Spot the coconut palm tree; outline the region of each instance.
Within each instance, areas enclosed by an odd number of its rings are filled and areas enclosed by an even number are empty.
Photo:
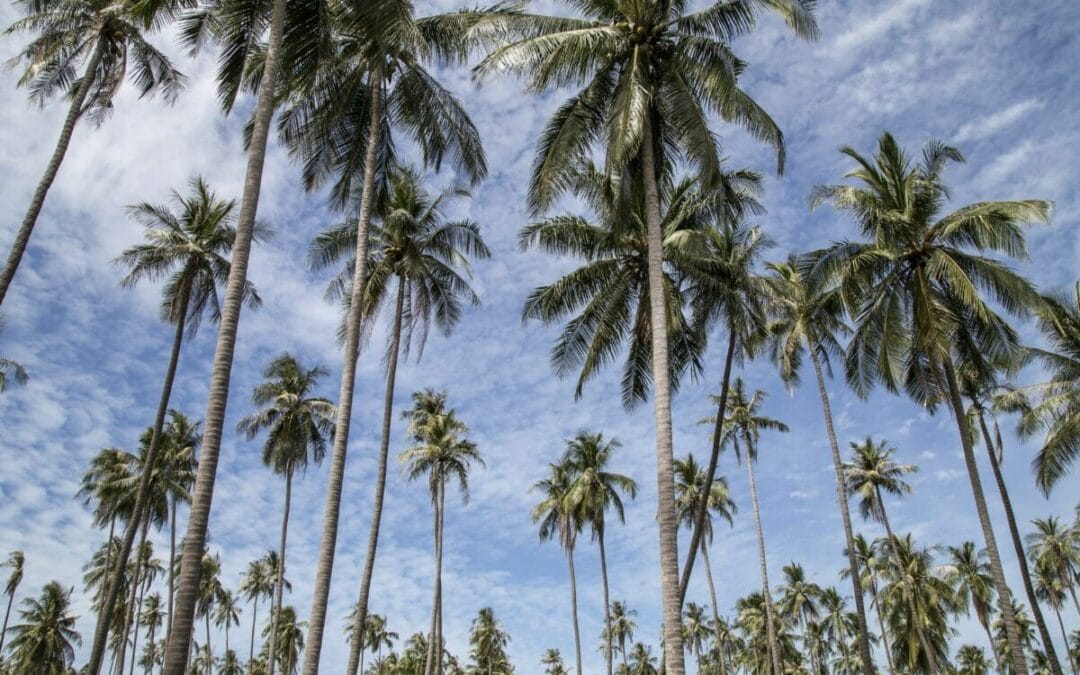
[[[177,508],[180,503],[189,504],[198,466],[196,451],[202,440],[200,422],[192,420],[179,411],[170,409],[167,423],[162,432],[163,436],[159,466],[161,481],[168,502],[169,522],[168,603],[166,630],[167,635],[173,618],[176,578],[178,571],[176,561]]]
[[[634,618],[637,614],[636,610],[631,609],[622,601],[613,601],[610,606],[610,642],[618,644],[618,649],[622,657],[622,672],[628,672],[627,656],[627,642],[632,641],[637,624]],[[607,635],[604,640],[608,640]]]
[[[606,169],[614,175],[631,170],[643,187],[649,287],[664,288],[663,226],[660,184],[675,154],[688,158],[709,184],[721,165],[715,136],[708,126],[708,111],[742,126],[777,149],[779,168],[783,161],[783,134],[767,114],[737,84],[744,64],[731,53],[730,40],[753,27],[759,9],[777,10],[799,36],[814,37],[817,30],[810,4],[794,0],[779,0],[767,3],[721,2],[692,13],[683,4],[663,2],[571,3],[576,18],[532,16],[516,17],[521,28],[518,39],[493,51],[476,67],[479,75],[508,71],[526,76],[528,90],[539,93],[568,86],[584,86],[556,111],[540,141],[530,186],[529,205],[536,214],[547,209],[567,186],[575,165],[596,143],[603,143]],[[673,502],[674,482],[671,431],[667,297],[652,292],[648,304],[653,337],[650,341],[657,437],[658,509],[661,539],[661,569],[667,666],[674,675],[683,675],[676,535],[678,525]]]
[[[735,624],[744,637],[738,655],[738,664],[748,672],[758,675],[765,675],[777,672],[773,663],[769,637],[770,632],[774,635],[781,657],[781,663],[793,670],[798,669],[800,662],[800,655],[795,644],[795,636],[788,630],[788,626],[777,613],[773,613],[773,628],[769,631],[764,597],[759,591],[736,600],[735,607],[737,614]]]
[[[539,535],[541,541],[556,539],[566,555],[569,573],[572,625],[574,634],[576,675],[583,675],[578,611],[576,575],[573,556],[578,536],[584,525],[578,518],[578,513],[568,504],[568,497],[573,485],[573,477],[571,469],[565,462],[550,463],[548,477],[535,483],[530,489],[541,494],[541,499],[532,510],[532,520],[540,524]]]
[[[1022,654],[1025,658],[1030,654],[1034,665],[1037,658],[1041,652],[1036,635],[1036,630],[1024,604],[1013,601],[1012,613],[1016,618],[1017,626],[1019,631]],[[1012,658],[1009,651],[1010,647],[1003,618],[1004,614],[999,607],[999,611],[994,620],[993,625],[994,635],[998,645],[998,650],[1006,664],[1011,664]],[[1004,672],[1010,675],[1015,675],[1015,669],[1009,666]]]
[[[244,670],[242,664],[235,651],[231,650],[226,650],[220,660],[218,675],[243,675]]]
[[[1004,263],[981,254],[996,251],[1016,260],[1027,257],[1022,227],[1028,223],[1048,221],[1051,203],[1037,200],[981,202],[942,214],[949,192],[941,177],[948,163],[964,159],[958,150],[933,140],[926,145],[921,162],[912,162],[889,133],[884,133],[873,158],[865,158],[849,147],[841,150],[858,164],[848,175],[862,185],[821,186],[814,191],[813,204],[827,203],[854,216],[865,242],[840,242],[813,256],[813,276],[824,279],[839,278],[856,320],[845,363],[848,381],[862,397],[879,381],[895,393],[901,386],[917,402],[933,411],[939,403],[946,403],[956,421],[976,509],[1012,649],[1013,668],[1022,675],[1026,673],[1007,586],[977,467],[956,373],[957,355],[963,341],[976,346],[962,349],[1000,356],[1020,349],[1018,334],[983,300],[983,291],[1010,314],[1022,315],[1039,301],[1033,286]]]
[[[25,385],[29,380],[29,376],[27,372],[20,363],[9,358],[0,357],[0,394],[7,390],[9,380],[13,380],[16,384]],[[0,316],[0,333],[2,333],[4,326],[4,319]]]
[[[656,667],[656,659],[652,655],[652,651],[651,647],[640,642],[636,642],[630,650],[629,665],[629,673],[632,675],[656,675],[658,671]]]
[[[14,66],[26,65],[17,85],[27,88],[32,102],[44,107],[51,98],[61,96],[71,99],[55,149],[34,192],[0,276],[0,306],[4,299],[24,254],[48,192],[66,155],[76,124],[84,117],[99,126],[112,110],[114,99],[127,76],[142,98],[160,92],[168,103],[175,102],[187,79],[172,65],[168,57],[147,41],[146,34],[155,26],[166,22],[182,4],[173,0],[155,0],[151,2],[118,5],[105,1],[49,0],[45,2],[17,2],[25,16],[6,29],[5,34],[28,31],[37,35],[10,63]],[[82,64],[82,75],[77,72]]]
[[[157,653],[153,646],[156,645],[155,639],[158,630],[164,624],[167,614],[160,594],[155,592],[147,596],[142,603],[139,618],[140,623],[147,629],[147,644],[154,653],[153,657],[147,661],[156,660]],[[151,667],[146,663],[141,663],[148,673]],[[133,655],[133,667],[135,662]]]
[[[13,637],[8,648],[11,656],[4,662],[13,672],[30,673],[65,673],[73,662],[75,646],[81,644],[81,638],[75,627],[77,617],[70,615],[70,598],[72,589],[65,590],[58,582],[52,581],[44,587],[39,598],[24,598],[23,603],[24,609],[19,610],[20,623],[12,626]]]
[[[793,561],[782,569],[785,584],[780,589],[779,611],[781,615],[797,627],[801,628],[804,645],[808,644],[807,627],[819,618],[819,601],[824,609],[830,609],[824,606],[824,590],[817,584],[807,580],[804,568]],[[836,589],[828,589],[834,593]]]
[[[974,542],[965,541],[959,547],[949,546],[947,550],[950,560],[943,568],[944,578],[953,584],[958,604],[962,607],[965,615],[972,607],[975,611],[977,620],[986,633],[998,670],[1002,669],[1000,657],[996,650],[990,628],[990,622],[995,595],[992,577],[990,573],[986,552],[982,550],[977,551]]]
[[[593,434],[582,431],[569,441],[561,461],[573,475],[573,481],[566,496],[568,508],[576,513],[575,520],[590,526],[599,547],[604,607],[604,635],[610,635],[610,601],[605,544],[606,514],[609,510],[614,512],[620,523],[625,523],[625,515],[621,493],[625,493],[632,499],[636,497],[637,483],[628,476],[608,470],[613,456],[622,444],[616,439],[605,440],[602,433]],[[604,652],[608,675],[612,673],[612,642],[605,643]]]
[[[446,484],[450,479],[457,482],[464,501],[468,500],[468,476],[472,465],[485,465],[475,444],[467,439],[468,428],[456,415],[454,409],[446,409],[446,393],[427,390],[413,394],[414,407],[404,414],[411,420],[409,432],[414,444],[401,454],[400,460],[406,469],[410,481],[417,480],[426,475],[434,513],[435,555],[434,596],[425,675],[442,672],[443,655],[442,608],[442,557],[445,528],[445,498]]]
[[[271,612],[270,653],[277,654],[274,643],[278,632],[273,628],[282,607],[283,583],[286,566],[286,547],[291,500],[292,481],[296,471],[305,471],[310,461],[320,463],[325,455],[328,436],[332,433],[335,414],[334,406],[328,399],[312,395],[320,378],[328,374],[321,366],[307,368],[294,356],[286,352],[273,359],[263,371],[264,381],[253,390],[252,401],[258,410],[238,422],[237,429],[251,440],[265,431],[266,437],[262,453],[263,462],[276,473],[285,477],[285,491],[273,606]],[[272,659],[269,663],[269,675],[273,675],[275,664]]]
[[[1032,521],[1035,531],[1027,535],[1028,558],[1035,567],[1044,567],[1042,574],[1055,574],[1060,581],[1060,587],[1071,595],[1075,608],[1080,614],[1080,602],[1078,602],[1075,588],[1080,578],[1080,527],[1072,526],[1062,526],[1058,518],[1053,515],[1045,519],[1036,519]]]
[[[765,397],[765,391],[758,390],[748,397],[741,377],[737,377],[730,387],[727,418],[724,422],[724,444],[731,443],[737,460],[746,463],[750,493],[754,511],[762,586],[762,597],[764,608],[768,649],[774,673],[783,673],[781,654],[775,628],[773,602],[769,587],[764,536],[753,466],[757,459],[760,434],[763,430],[788,432],[787,425],[777,420],[761,415],[759,409]]]
[[[564,663],[561,655],[558,649],[547,649],[540,662],[545,669],[545,675],[567,675]]]
[[[138,642],[145,599],[157,576],[165,571],[160,560],[153,557],[153,543],[147,540],[137,553],[139,557],[137,565],[140,572],[138,584],[132,589],[132,600],[127,620],[132,635],[131,660],[129,675],[133,675],[138,657]],[[120,644],[124,644],[124,637]],[[125,631],[129,630],[125,626]]]
[[[684,611],[682,619],[682,631],[683,644],[693,655],[700,668],[701,655],[710,636],[711,628],[703,606],[690,601]]]
[[[1065,603],[1066,595],[1065,585],[1057,571],[1048,565],[1041,565],[1036,562],[1036,591],[1038,599],[1048,605],[1054,612],[1057,618],[1064,646],[1068,649],[1068,636],[1061,617],[1061,609]],[[1070,663],[1074,675],[1076,675],[1076,668],[1074,664]]]
[[[510,641],[509,635],[495,617],[490,606],[480,609],[477,617],[473,620],[469,636],[470,654],[473,664],[468,671],[480,675],[512,675],[513,669],[505,650]]]
[[[957,651],[956,662],[958,675],[988,675],[991,671],[992,666],[986,656],[985,651],[981,648],[974,645],[963,645]]]
[[[14,550],[9,554],[7,559],[0,567],[6,567],[10,569],[4,588],[4,594],[8,596],[7,605],[4,616],[3,626],[0,630],[0,653],[2,653],[12,606],[15,594],[23,578],[25,566],[25,556],[22,550]]]
[[[216,605],[224,590],[220,577],[221,571],[221,563],[220,556],[207,551],[204,555],[201,565],[200,582],[200,592],[197,607],[197,616],[204,619],[206,641],[201,647],[205,652],[205,675],[210,675],[215,660],[212,650],[210,628]]]
[[[249,652],[249,662],[255,658],[254,648],[255,634],[258,612],[258,602],[260,598],[273,599],[276,583],[276,574],[272,574],[265,557],[249,562],[249,564],[241,582],[240,590],[246,599],[252,603],[252,622]]]
[[[387,630],[385,617],[376,614],[372,614],[367,617],[364,628],[364,647],[361,652],[358,672],[363,673],[363,656],[366,651],[378,652],[377,661],[381,658],[382,648],[392,649],[394,640],[398,639],[398,634]],[[357,605],[350,614],[345,626],[345,632],[348,642],[354,641],[356,625],[359,618],[359,606]]]
[[[358,606],[361,614],[350,650],[349,675],[357,674],[363,645],[361,630],[366,614],[381,521],[398,357],[414,349],[419,361],[432,321],[447,336],[461,319],[463,304],[478,306],[479,298],[469,283],[471,259],[487,259],[491,254],[480,234],[478,225],[469,220],[447,221],[446,208],[457,198],[467,196],[467,192],[457,188],[434,194],[425,189],[422,176],[415,168],[399,167],[390,173],[388,192],[370,229],[370,270],[364,292],[364,320],[373,323],[392,295],[394,299],[387,354],[386,381],[374,505]],[[346,258],[347,263],[328,291],[331,296],[349,295],[355,264],[356,223],[346,222],[318,236],[308,256],[314,268],[322,268]]]
[[[277,661],[277,666],[283,675],[294,675],[297,671],[301,653],[305,650],[305,636],[306,622],[297,620],[295,608],[286,604],[281,609],[277,627],[278,635],[277,639],[274,643],[274,652],[267,651],[272,640],[271,633],[273,629],[273,622],[268,622],[263,632],[265,654],[275,654],[273,659],[267,658],[268,667],[271,661]]]
[[[857,620],[853,620],[853,614],[847,611],[845,600],[835,588],[829,587],[819,591],[821,618],[821,629],[832,643],[839,646],[841,654],[836,672],[847,673],[857,672],[858,668],[853,669],[849,667],[853,659],[849,645],[849,641],[857,629]]]
[[[224,628],[225,654],[232,652],[229,645],[229,632],[230,626],[239,626],[239,616],[242,610],[239,606],[239,599],[231,590],[224,589],[217,595],[213,618],[214,625],[218,628]]]

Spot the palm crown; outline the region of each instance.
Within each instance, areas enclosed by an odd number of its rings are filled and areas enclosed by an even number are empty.
[[[884,439],[876,443],[869,437],[862,443],[851,442],[853,456],[852,461],[844,465],[845,478],[849,495],[859,498],[859,507],[863,518],[872,518],[879,523],[883,520],[884,506],[881,498],[882,492],[898,496],[911,493],[911,486],[902,478],[907,474],[916,472],[918,467],[908,464],[897,464],[892,459],[895,451]]]

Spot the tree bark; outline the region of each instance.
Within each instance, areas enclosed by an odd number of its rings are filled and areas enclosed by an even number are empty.
[[[171,630],[173,615],[173,610],[175,587],[175,567],[176,545],[176,498],[174,496],[170,498],[170,548],[168,578],[168,609],[166,631],[166,639]]]
[[[771,661],[774,675],[780,675],[784,673],[778,647],[773,616],[772,599],[768,581],[765,543],[756,488],[756,483],[753,470],[753,461],[748,447],[745,459],[747,468],[749,484],[754,513],[759,552],[759,563],[762,582],[763,601],[765,607],[767,636]]]
[[[140,539],[137,550],[136,566],[130,592],[130,601],[126,609],[119,649],[116,669],[117,675],[123,675],[129,632],[136,615],[136,604],[138,600],[138,592],[142,584],[143,560],[143,550],[145,546],[149,524],[149,511],[144,509],[142,520]],[[119,557],[117,563],[122,562]]]
[[[351,419],[357,361],[359,353],[363,295],[366,281],[369,225],[373,208],[375,171],[382,118],[382,79],[374,75],[371,84],[370,118],[368,141],[366,150],[360,211],[357,227],[356,259],[347,324],[344,360],[324,515],[323,528],[302,671],[303,675],[318,675],[322,642],[334,560],[343,481]]]
[[[375,487],[374,501],[368,542],[357,607],[357,619],[353,630],[352,641],[346,675],[356,675],[363,672],[364,630],[367,618],[370,588],[377,550],[385,492],[387,468],[397,364],[399,355],[406,284],[404,279],[399,279],[391,344],[388,355],[381,436]]]
[[[994,658],[998,673],[1004,673],[1005,671],[1001,660],[1001,656],[994,640],[988,623],[983,625],[984,630],[986,633],[991,652]]]
[[[1010,650],[1010,659],[1016,675],[1027,675],[1028,670],[1020,640],[1011,599],[1011,594],[1006,582],[975,458],[971,439],[952,361],[947,358],[943,364],[949,399],[958,428],[966,467],[989,558],[992,575],[1000,601],[1002,617]]]
[[[612,675],[612,645],[609,590],[603,522],[597,532],[601,569],[604,610],[605,634],[605,653],[606,671],[607,675]]]
[[[210,618],[212,603],[208,603],[205,614],[204,613],[205,624],[206,640],[205,647],[207,659],[206,660],[206,668],[205,675],[212,675],[212,667],[213,659],[210,639]]]
[[[663,249],[663,234],[661,230],[660,202],[651,118],[646,113],[641,148],[647,231],[647,258],[652,348],[652,367],[656,432],[659,550],[664,632],[664,655],[667,675],[684,675],[685,669],[681,628],[681,604],[679,600],[679,582],[677,534],[678,524],[675,505],[674,469],[671,411],[671,392],[666,299],[664,292]]]
[[[573,556],[573,551],[574,547],[573,542],[569,542],[566,548],[566,555],[568,564],[570,587],[572,618],[575,646],[575,653],[576,675],[584,675],[582,664],[581,643],[578,616],[576,577]]]
[[[13,602],[14,593],[9,595],[9,599],[5,613],[2,630],[0,628],[0,652],[1,654],[6,635],[6,631],[9,621],[10,613]]]
[[[146,578],[143,582],[139,591],[139,598],[134,613],[134,629],[132,641],[132,646],[131,663],[129,669],[129,675],[134,675],[137,662],[137,652],[138,641],[141,623],[141,610],[146,592],[150,584],[150,579]]]
[[[864,675],[873,675],[874,671],[872,654],[869,639],[869,632],[864,604],[864,595],[857,561],[855,556],[853,531],[840,452],[834,428],[830,402],[820,362],[816,350],[817,344],[809,343],[808,349],[816,377],[828,436],[836,481],[837,498],[840,509],[846,545],[846,551],[853,590],[853,597],[857,615],[859,634],[859,654]]]
[[[252,623],[249,652],[249,663],[253,660],[255,636],[256,630],[258,592],[253,597],[253,606]]]
[[[436,628],[437,632],[437,639],[435,647],[436,653],[436,666],[435,675],[443,675],[443,665],[444,649],[442,600],[443,602],[442,577],[442,563],[444,548],[445,518],[445,476],[440,484],[439,499],[439,524],[438,535],[439,541],[437,565],[437,575],[438,579],[437,594],[438,607]]]
[[[896,671],[894,666],[886,628],[882,613],[880,601],[879,601],[876,587],[871,585],[870,590],[872,601],[872,606],[876,613],[882,638],[882,644],[886,657],[887,665],[890,675],[895,675]]]
[[[437,624],[441,591],[440,585],[441,581],[441,547],[439,510],[441,501],[440,496],[444,486],[441,479],[436,478],[436,493],[433,497],[433,518],[435,561],[433,584],[432,612],[425,664],[425,675],[433,675],[435,664],[435,644],[438,638],[437,631]]]
[[[289,517],[291,505],[291,485],[293,474],[293,467],[291,462],[286,471],[286,485],[284,507],[279,546],[279,562],[275,582],[275,595],[271,612],[271,632],[269,638],[269,651],[270,657],[268,665],[268,675],[274,675],[275,669],[276,639],[279,628],[279,623],[282,603],[284,579],[286,563],[286,546]]]
[[[1068,635],[1066,631],[1061,616],[1060,608],[1054,607],[1055,615],[1056,615],[1064,645],[1067,649],[1069,644]],[[1072,663],[1070,658],[1070,668],[1073,674],[1076,675],[1077,671],[1075,664]]]
[[[711,569],[711,564],[708,554],[708,542],[706,542],[699,548],[703,559],[702,563],[705,569],[712,607],[715,635],[714,637],[721,675],[726,673],[727,669],[721,644],[720,623],[720,618],[718,601]]]
[[[163,675],[184,675],[189,654],[187,647],[191,640],[197,595],[225,416],[238,326],[247,278],[248,265],[270,127],[274,109],[275,87],[286,17],[286,0],[273,0],[268,43],[255,111],[241,206],[237,220],[231,265],[222,306],[210,384],[198,472],[183,547],[180,579],[174,606],[175,616],[166,651]]]

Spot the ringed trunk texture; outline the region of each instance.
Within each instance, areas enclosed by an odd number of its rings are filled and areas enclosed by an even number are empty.
[[[1010,590],[1006,582],[974,454],[972,441],[953,365],[950,359],[945,359],[944,364],[944,372],[950,401],[958,428],[966,467],[989,558],[992,575],[1000,603],[1003,622],[1005,626],[1010,659],[1015,675],[1027,675],[1028,671],[1019,636],[1012,604]]]
[[[371,83],[370,131],[366,150],[360,212],[357,225],[356,259],[347,324],[344,359],[337,411],[336,425],[328,480],[323,527],[302,670],[303,675],[318,675],[319,665],[335,552],[345,466],[347,455],[357,361],[359,353],[363,290],[366,280],[369,229],[374,197],[374,177],[382,116],[382,80],[376,76]]]
[[[399,278],[391,346],[388,356],[381,436],[376,479],[374,501],[366,556],[359,593],[356,622],[353,631],[349,660],[346,675],[356,675],[363,670],[362,666],[365,634],[364,628],[367,619],[370,588],[377,550],[385,492],[390,430],[392,423],[393,401],[402,325],[402,317],[405,294],[405,281]]]
[[[152,429],[150,446],[147,452],[136,495],[136,501],[116,559],[110,571],[103,602],[98,615],[91,655],[87,668],[88,675],[99,675],[107,646],[107,639],[112,616],[115,610],[124,574],[137,531],[147,509],[151,475],[158,462],[161,449],[163,428],[180,355],[186,318],[190,299],[190,288],[184,290],[181,296],[171,353]]]
[[[863,675],[874,675],[873,661],[869,639],[869,633],[864,604],[864,595],[857,561],[855,556],[853,528],[852,527],[840,452],[834,428],[830,402],[815,344],[809,344],[809,351],[817,381],[836,479],[837,498],[840,509],[845,538],[847,555],[859,630],[858,643]]]
[[[937,675],[939,671],[936,655],[921,623],[915,620],[918,614],[912,595],[905,592],[906,600],[909,612],[912,618],[918,640],[922,649],[926,653],[929,667],[932,674]],[[899,541],[893,532],[885,509],[880,490],[877,490],[877,501],[882,507],[882,523],[886,531],[887,538],[893,551],[893,555],[897,557],[897,565],[902,568],[899,558]]]
[[[276,640],[279,628],[279,623],[282,604],[284,579],[286,564],[286,548],[287,534],[291,502],[291,485],[293,474],[293,469],[290,465],[287,470],[284,506],[279,546],[279,563],[275,580],[275,594],[271,614],[271,631],[269,639],[269,652],[268,675],[274,675],[275,670]]]
[[[606,671],[607,675],[612,675],[613,670],[612,661],[612,646],[609,589],[603,526],[602,523],[598,533],[598,541],[600,557],[604,610],[605,634],[605,653]]]
[[[575,653],[576,675],[584,675],[582,664],[581,645],[578,615],[577,594],[575,569],[573,557],[573,545],[572,543],[566,547],[566,555],[568,564],[570,587],[572,618],[575,646]]]
[[[192,635],[202,558],[205,545],[228,396],[236,337],[247,277],[247,271],[269,133],[274,108],[275,84],[279,63],[286,16],[286,0],[273,0],[268,44],[255,112],[240,212],[237,219],[231,266],[222,307],[209,391],[198,471],[181,558],[181,572],[174,607],[174,619],[166,651],[163,675],[185,675]]]
[[[0,273],[0,304],[1,306],[23,256],[49,190],[54,181],[68,149],[76,123],[81,115],[84,103],[95,78],[89,75],[96,71],[104,53],[104,42],[99,38],[85,68],[83,78],[73,97],[52,156],[36,188],[27,211],[17,233],[10,252],[3,269]]]
[[[652,372],[653,376],[657,466],[659,551],[664,630],[664,657],[667,675],[684,675],[685,669],[682,639],[677,537],[678,524],[675,505],[674,469],[670,396],[671,392],[666,301],[663,291],[664,282],[660,200],[655,162],[651,119],[646,114],[641,147],[642,171],[644,176],[647,235],[647,258],[652,346]]]
[[[777,644],[773,614],[771,593],[768,580],[765,543],[756,488],[756,483],[753,470],[753,462],[748,451],[745,458],[747,467],[749,484],[753,506],[759,553],[759,563],[762,582],[763,601],[765,605],[767,636],[771,661],[774,675],[782,675],[784,672]]]

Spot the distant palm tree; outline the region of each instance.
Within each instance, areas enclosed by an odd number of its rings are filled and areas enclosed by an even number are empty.
[[[544,654],[540,662],[545,668],[545,675],[567,675],[564,663],[561,655],[558,649],[547,649]]]
[[[197,605],[197,616],[204,619],[206,641],[203,647],[205,654],[205,675],[211,675],[212,668],[215,661],[212,650],[210,627],[216,604],[225,590],[220,579],[221,569],[221,563],[220,556],[206,551],[201,563],[199,595]]]
[[[147,596],[141,605],[140,618],[141,624],[145,626],[147,631],[147,646],[154,655],[145,661],[153,662],[158,655],[155,648],[155,639],[158,629],[162,627],[167,615],[160,594],[155,592]],[[141,663],[148,674],[151,669],[151,663]],[[148,650],[144,649],[144,654]],[[135,662],[133,657],[133,667]]]
[[[628,641],[632,640],[637,625],[635,620],[636,610],[628,608],[625,602],[619,601],[612,601],[610,612],[610,621],[611,639],[618,644],[622,659],[622,668],[624,672],[628,670],[627,660],[628,656],[626,646]]]
[[[991,671],[991,664],[987,659],[985,652],[982,648],[972,645],[963,645],[958,649],[956,658],[958,675],[988,675]]]
[[[52,674],[66,673],[74,660],[74,646],[81,644],[81,638],[75,627],[77,617],[69,615],[71,589],[66,590],[54,580],[45,586],[39,599],[25,598],[22,603],[26,609],[18,610],[22,623],[12,626],[13,638],[8,648],[11,656],[4,662],[14,672]]]
[[[276,574],[272,572],[266,562],[266,558],[261,558],[250,562],[241,582],[240,590],[246,599],[252,603],[252,622],[249,652],[249,662],[255,658],[254,650],[255,634],[257,622],[257,616],[258,602],[260,598],[273,598],[276,585]]]
[[[216,627],[220,628],[224,628],[225,646],[225,653],[231,652],[229,641],[229,632],[230,626],[238,626],[241,610],[239,606],[239,598],[231,591],[224,589],[217,596],[213,620]]]
[[[859,669],[850,667],[855,656],[851,654],[849,643],[850,639],[857,630],[857,620],[852,613],[847,611],[845,600],[835,588],[829,587],[819,591],[821,611],[821,629],[833,644],[838,645],[841,656],[839,661],[840,667],[836,668],[837,673],[853,673]]]
[[[29,375],[22,365],[10,358],[0,357],[0,394],[7,390],[9,378],[17,384],[24,385],[29,381]],[[4,326],[4,319],[0,316],[0,333],[2,333]]]
[[[495,617],[491,607],[480,608],[477,618],[473,620],[469,637],[471,658],[473,663],[468,672],[478,675],[512,675],[514,669],[510,662],[505,650],[510,641],[510,637]]]
[[[267,664],[276,661],[282,675],[295,675],[300,661],[300,655],[305,651],[305,640],[304,636],[307,626],[307,622],[297,620],[295,608],[287,605],[281,608],[277,629],[279,635],[275,643],[274,659],[267,659]],[[264,642],[264,651],[269,654],[269,646],[272,640],[270,633],[272,629],[272,623],[268,623],[263,632]]]
[[[377,661],[381,658],[382,648],[392,649],[394,640],[398,639],[398,633],[387,630],[385,617],[376,614],[369,614],[364,624],[363,637],[364,647],[361,651],[358,672],[364,673],[363,662],[364,651],[378,652]],[[345,627],[346,640],[351,643],[355,638],[356,625],[359,618],[359,605],[354,607],[348,618]]]
[[[779,609],[781,614],[802,630],[804,644],[808,642],[807,635],[807,626],[818,619],[819,613],[819,601],[824,605],[823,590],[818,584],[808,581],[803,566],[793,562],[781,569],[785,583],[780,589]]]
[[[710,636],[711,631],[704,607],[693,602],[689,602],[683,612],[682,631],[683,644],[692,653],[700,668],[701,655]]]
[[[959,547],[951,546],[947,548],[950,559],[943,569],[945,579],[954,585],[958,602],[966,614],[970,608],[974,608],[978,621],[986,633],[998,670],[1002,670],[1001,658],[997,652],[990,629],[990,623],[995,595],[993,583],[985,550],[976,550],[975,542],[965,541]]]
[[[1045,567],[1043,574],[1055,574],[1060,582],[1060,587],[1071,595],[1076,611],[1080,614],[1080,603],[1077,599],[1076,586],[1080,577],[1080,526],[1062,526],[1058,518],[1053,515],[1045,519],[1036,519],[1032,521],[1036,531],[1027,535],[1026,540],[1029,559],[1036,568]]]
[[[235,651],[231,650],[226,650],[219,663],[218,675],[243,675],[244,671],[242,664]]]
[[[1030,654],[1034,658],[1041,652],[1036,635],[1036,630],[1032,620],[1027,613],[1027,608],[1014,600],[1011,614],[1015,616],[1020,638],[1022,657],[1026,658]],[[1011,662],[1012,658],[1007,632],[1003,619],[1004,613],[1000,609],[995,618],[993,624],[994,637],[998,644],[998,650],[1002,655],[1003,661]],[[1016,670],[1010,667],[1005,672],[1011,675],[1015,675]]]
[[[629,673],[632,675],[657,675],[656,660],[652,653],[651,647],[639,642],[634,644],[630,651],[629,662]]]
[[[296,470],[305,471],[309,461],[320,463],[326,452],[327,438],[332,433],[335,414],[334,405],[327,398],[313,396],[313,391],[327,371],[320,366],[306,369],[294,355],[284,353],[271,361],[263,371],[265,381],[257,386],[252,395],[252,403],[258,407],[257,411],[239,421],[236,428],[250,440],[265,431],[266,437],[262,453],[263,462],[276,473],[285,476],[285,492],[275,585],[274,603],[271,612],[270,653],[275,654],[276,625],[282,604],[284,575],[286,566],[286,546],[291,500],[292,481]],[[274,675],[275,663],[273,659],[269,663],[269,675]]]
[[[1057,618],[1064,646],[1068,649],[1068,636],[1061,617],[1061,609],[1065,603],[1066,593],[1063,581],[1056,571],[1048,565],[1040,565],[1036,563],[1036,590],[1037,598],[1049,606],[1054,612]],[[1074,675],[1076,675],[1076,666],[1069,661]]]
[[[0,654],[2,654],[3,646],[5,639],[11,610],[15,594],[23,579],[25,564],[25,556],[22,550],[13,550],[9,555],[7,559],[0,567],[8,567],[10,571],[4,587],[4,594],[8,596],[7,605],[4,616],[3,626],[0,630]]]
[[[177,571],[176,558],[177,507],[180,502],[189,505],[198,467],[195,450],[201,445],[202,438],[200,423],[175,410],[170,410],[168,423],[164,426],[159,467],[162,483],[168,503],[169,513],[170,541],[168,571],[168,608],[166,630],[167,636],[173,617],[175,586]]]

